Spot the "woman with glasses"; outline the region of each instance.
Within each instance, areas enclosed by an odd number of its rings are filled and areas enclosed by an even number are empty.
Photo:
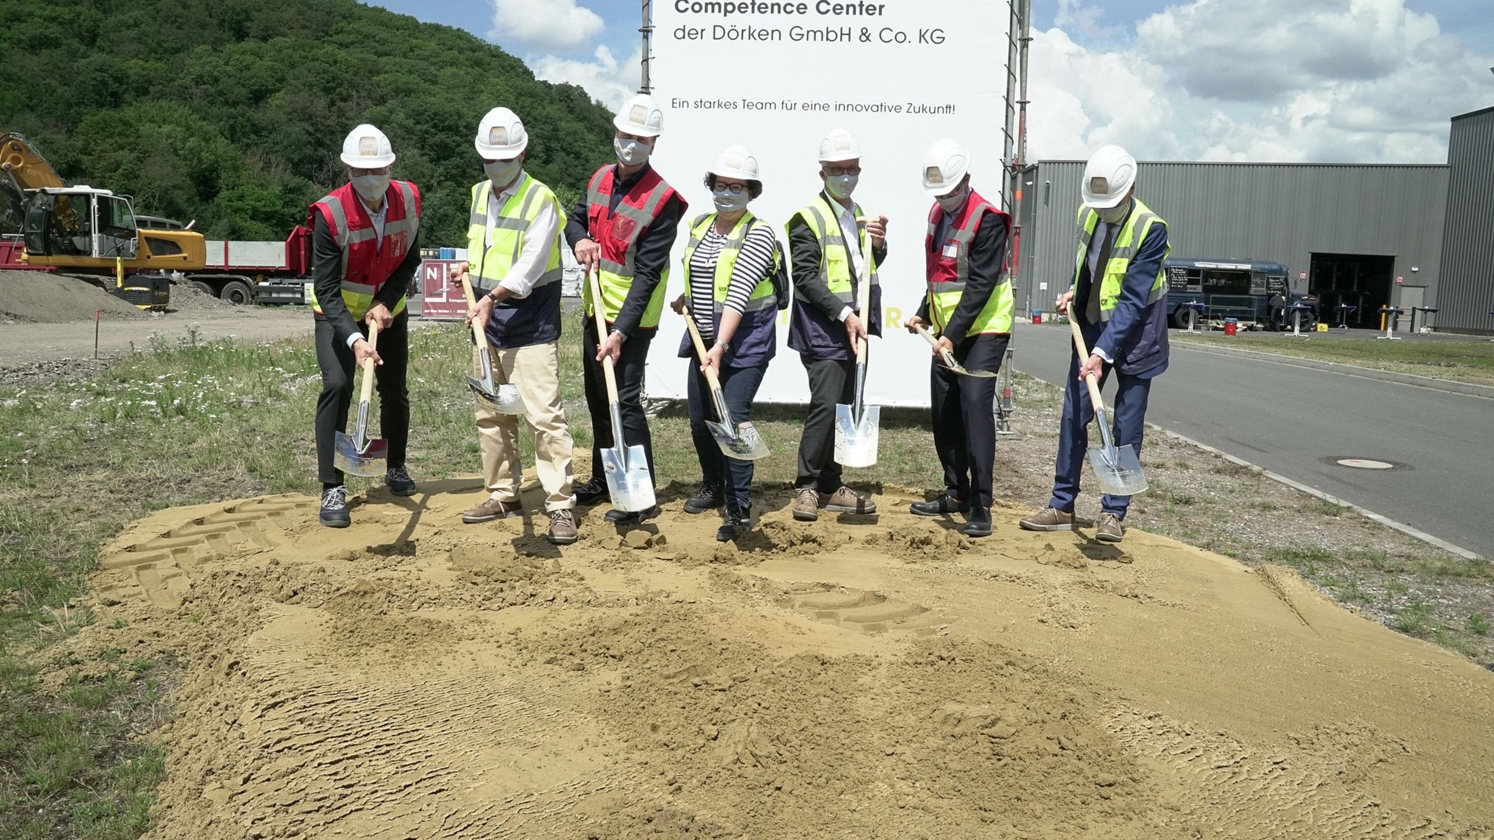
[[[753,215],[746,206],[762,192],[757,159],[739,145],[723,151],[703,180],[714,198],[715,212],[701,215],[692,222],[684,259],[686,293],[671,304],[675,311],[692,318],[708,351],[703,362],[696,360],[691,336],[685,335],[678,355],[691,359],[688,393],[692,438],[702,470],[701,489],[683,505],[688,513],[699,513],[725,505],[724,520],[716,539],[729,542],[751,527],[750,493],[754,462],[725,457],[706,423],[717,421],[715,404],[704,373],[709,367],[719,378],[732,424],[750,421],[752,403],[776,348],[776,304],[775,279],[782,263],[774,228]]]
[[[857,221],[867,217],[851,197],[861,174],[859,143],[848,132],[837,128],[821,141],[819,152],[820,173],[825,189],[790,218],[787,226],[796,303],[790,326],[789,346],[798,352],[808,375],[810,398],[799,447],[793,518],[803,521],[817,521],[821,507],[831,513],[872,514],[877,510],[872,500],[843,485],[841,465],[834,461],[834,428],[837,403],[850,404],[854,398],[855,344],[860,337],[881,335],[881,295],[877,272],[886,257],[886,216],[870,217],[862,227]],[[868,261],[869,307],[864,324],[855,309],[860,289],[860,269]]]

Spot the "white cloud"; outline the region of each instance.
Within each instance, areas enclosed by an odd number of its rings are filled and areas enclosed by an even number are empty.
[[[1030,158],[1075,158],[1107,143],[1119,143],[1143,159],[1410,162],[1442,162],[1450,116],[1494,103],[1493,56],[1479,56],[1439,29],[1436,18],[1408,10],[1404,0],[1343,0],[1332,5],[1283,0],[1222,3],[1215,0],[1198,0],[1169,8],[1138,23],[1134,42],[1120,49],[1097,49],[1075,42],[1063,27],[1035,33],[1031,55]],[[1074,32],[1094,27],[1097,18],[1077,2],[1065,2]]]
[[[551,82],[576,84],[584,89],[596,99],[614,110],[621,107],[622,103],[636,92],[640,82],[641,47],[635,49],[626,61],[619,63],[606,45],[597,47],[592,62],[563,59],[550,55],[530,59],[528,63],[538,78]]]
[[[494,12],[489,38],[499,43],[514,41],[539,49],[567,50],[584,47],[603,30],[604,23],[601,17],[586,7],[576,5],[576,0],[491,0]]]

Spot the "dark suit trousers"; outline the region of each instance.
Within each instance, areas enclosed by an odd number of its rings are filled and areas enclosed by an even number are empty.
[[[358,383],[355,379],[355,353],[345,342],[337,339],[332,322],[324,317],[315,316],[315,341],[317,357],[321,372],[323,388],[318,400],[315,422],[319,480],[324,484],[342,484],[345,476],[334,464],[336,432],[346,430],[349,411]],[[408,312],[403,312],[395,317],[390,327],[379,332],[376,349],[384,363],[375,367],[375,381],[380,401],[379,433],[369,437],[384,437],[388,443],[387,464],[391,468],[404,466],[410,425],[410,407],[407,384],[408,344]],[[360,330],[367,336],[367,325],[359,323]]]

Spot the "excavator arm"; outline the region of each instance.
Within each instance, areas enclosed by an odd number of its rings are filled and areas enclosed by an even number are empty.
[[[27,192],[41,188],[65,186],[65,182],[45,158],[19,133],[0,133],[0,233],[19,231],[24,219]]]

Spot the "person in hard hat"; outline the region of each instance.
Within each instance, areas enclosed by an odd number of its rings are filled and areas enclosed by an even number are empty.
[[[725,505],[724,522],[717,534],[718,541],[731,541],[751,527],[750,494],[755,462],[726,457],[705,423],[719,420],[705,373],[708,368],[717,374],[732,423],[749,424],[753,400],[776,350],[776,327],[782,259],[772,226],[748,211],[748,203],[763,193],[758,160],[739,144],[723,151],[703,180],[712,194],[715,210],[693,219],[684,255],[685,293],[672,303],[674,310],[692,318],[709,352],[703,362],[692,361],[687,385],[692,438],[702,470],[701,489],[683,504],[686,513],[699,513]],[[687,332],[679,350],[680,357],[694,359],[697,353]],[[748,425],[742,434],[757,434]]]
[[[420,264],[418,241],[421,197],[414,183],[390,179],[395,156],[388,138],[375,126],[364,124],[353,129],[344,141],[341,159],[346,167],[348,182],[310,206],[307,225],[312,228],[315,343],[323,383],[315,418],[319,478],[323,486],[319,521],[325,526],[342,528],[351,523],[343,474],[334,463],[336,434],[346,426],[355,372],[367,359],[373,359],[380,402],[380,434],[388,441],[386,485],[395,496],[412,496],[417,489],[405,466],[410,414],[407,385],[408,331],[406,292]],[[366,340],[369,324],[378,324],[377,350]]]
[[[526,421],[534,433],[537,475],[546,495],[549,540],[559,546],[578,540],[572,488],[572,438],[569,432],[560,394],[558,341],[561,331],[562,229],[566,220],[555,193],[524,170],[529,137],[519,116],[504,106],[491,109],[480,122],[474,143],[486,177],[472,187],[466,264],[452,269],[452,282],[458,286],[464,276],[471,282],[477,303],[468,310],[467,320],[482,327],[492,352],[491,365],[494,384],[514,384],[523,400]],[[523,475],[516,417],[474,400],[484,478],[490,497],[462,514],[463,523],[476,524],[523,514],[519,493]],[[474,376],[482,376],[480,355],[473,349]]]
[[[821,508],[834,513],[875,514],[875,502],[843,484],[842,466],[834,461],[834,428],[837,404],[849,404],[854,400],[856,340],[881,333],[881,293],[877,271],[887,257],[886,216],[870,217],[862,227],[863,211],[852,197],[861,173],[861,151],[855,138],[844,129],[835,129],[821,141],[818,158],[823,189],[808,205],[791,216],[787,224],[795,300],[787,344],[799,353],[809,381],[809,401],[799,446],[793,517],[804,522],[817,520]],[[863,264],[868,269],[870,288],[866,323],[857,312]]]
[[[1091,355],[1081,360],[1073,347],[1060,431],[1052,498],[1044,509],[1019,521],[1022,528],[1040,531],[1073,530],[1074,508],[1088,445],[1087,427],[1094,414],[1084,379],[1094,373],[1102,385],[1113,369],[1118,383],[1114,408],[1113,438],[1116,446],[1133,446],[1140,455],[1151,381],[1167,369],[1169,356],[1165,261],[1170,251],[1167,223],[1136,198],[1137,161],[1121,147],[1112,145],[1097,150],[1086,163],[1081,184],[1082,203],[1077,215],[1080,236],[1073,284],[1056,301],[1057,311],[1077,320]],[[1095,538],[1102,543],[1120,543],[1130,498],[1106,495],[1101,497],[1101,513],[1095,524]]]
[[[938,337],[931,364],[931,419],[936,448],[944,473],[945,491],[933,500],[912,503],[910,510],[914,515],[939,516],[959,512],[967,517],[962,533],[975,538],[992,534],[991,506],[996,437],[994,406],[997,378],[964,377],[951,370],[941,358],[946,351],[967,370],[997,372],[1003,360],[1012,328],[1014,299],[1005,259],[1011,218],[970,187],[969,154],[961,144],[948,139],[935,142],[925,158],[922,182],[925,193],[935,198],[929,214],[925,251],[927,290],[917,314],[905,323],[910,334],[927,327]]]
[[[623,428],[620,435],[628,446],[643,446],[650,475],[656,477],[650,429],[640,401],[648,347],[657,330],[664,304],[670,255],[687,203],[650,165],[649,160],[662,131],[663,113],[652,97],[642,93],[628,100],[614,118],[616,163],[602,166],[591,176],[584,198],[576,204],[565,226],[565,235],[579,263],[588,271],[598,271],[608,336],[601,342],[593,325],[594,299],[588,287],[583,289],[587,322],[583,344],[584,387],[593,430],[592,478],[575,490],[578,503],[588,506],[608,496],[600,450],[619,446],[611,421],[601,360],[605,354],[614,360]],[[608,511],[604,519],[618,525],[633,525],[657,514],[657,507],[639,512]]]

